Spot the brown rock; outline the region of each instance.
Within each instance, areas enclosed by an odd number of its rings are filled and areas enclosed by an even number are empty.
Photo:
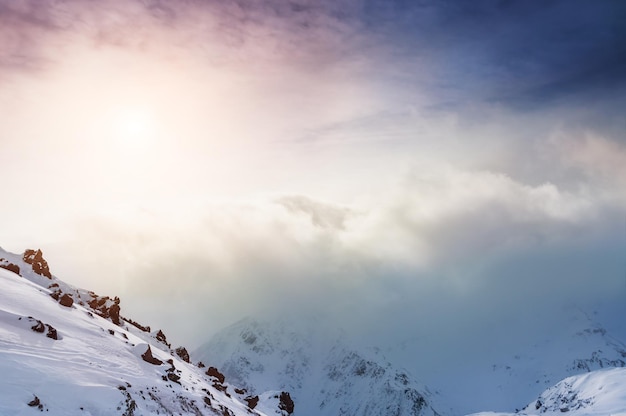
[[[151,364],[156,365],[161,365],[163,362],[157,358],[152,355],[151,349],[149,345],[145,353],[141,356],[143,360]]]
[[[171,348],[171,346],[167,341],[165,334],[159,328],[159,330],[156,335],[156,339],[166,345],[170,348]]]
[[[39,333],[43,333],[45,329],[45,325],[41,322],[42,321],[36,320],[36,324],[31,327],[32,330]]]
[[[119,305],[116,303],[109,308],[108,313],[110,318],[113,323],[119,326],[121,324],[120,317],[120,309]]]
[[[243,399],[247,403],[247,405],[251,410],[255,408],[257,406],[259,399],[259,397],[257,396],[250,396]]]
[[[24,252],[23,257],[24,262],[31,265],[34,272],[38,274],[46,277],[51,279],[52,278],[47,261],[43,257],[42,250],[35,250],[29,249]]]
[[[46,335],[48,337],[54,340],[58,340],[59,338],[57,331],[57,330],[50,325],[46,324],[47,328],[48,326],[48,331]]]
[[[281,392],[279,400],[280,400],[279,405],[279,409],[285,411],[290,415],[293,413],[294,409],[294,403],[290,396],[291,395],[287,392]]]
[[[5,262],[7,261],[3,259],[0,259],[0,268],[2,268],[10,271],[16,274],[20,275],[20,269],[18,265],[9,262]]]
[[[188,363],[190,363],[190,359],[189,354],[185,347],[181,347],[183,346],[176,348],[175,352],[182,360]]]
[[[60,297],[59,302],[62,306],[67,307],[71,307],[73,304],[73,299],[68,293],[64,294]]]
[[[223,384],[225,380],[225,376],[215,367],[209,367],[206,373],[209,376],[216,378],[219,382]]]

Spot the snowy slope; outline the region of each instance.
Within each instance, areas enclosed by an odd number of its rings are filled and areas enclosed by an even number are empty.
[[[545,391],[534,401],[517,413],[497,413],[485,412],[473,415],[476,416],[535,415],[546,415],[567,414],[573,416],[585,415],[594,416],[626,416],[626,368],[612,368],[592,372],[570,377],[563,380]]]
[[[453,414],[473,413],[486,409],[491,409],[508,412],[521,408],[548,387],[567,377],[611,367],[624,367],[626,363],[626,346],[620,337],[614,335],[591,313],[572,308],[563,312],[565,317],[550,333],[544,332],[539,335],[523,334],[512,341],[508,341],[502,345],[483,343],[484,349],[476,349],[466,353],[464,344],[451,345],[437,359],[441,366],[433,366],[426,360],[411,359],[417,356],[426,356],[421,349],[422,338],[384,350],[393,364],[402,364],[415,374],[420,374],[421,381],[445,398],[446,409],[451,408]]]
[[[432,396],[425,387],[415,382],[408,373],[392,367],[378,351],[352,348],[347,346],[340,335],[323,334],[313,326],[308,327],[296,326],[285,321],[261,322],[251,319],[245,319],[223,330],[196,351],[193,355],[216,363],[232,381],[243,384],[252,391],[262,391],[272,386],[278,386],[293,393],[294,399],[299,405],[294,414],[298,416],[318,415],[381,416],[436,415],[432,402]]]
[[[438,361],[458,358],[459,365],[445,363],[446,372],[440,372],[437,376],[413,370],[431,390],[439,393],[434,395],[411,379],[409,372],[396,370],[401,365],[419,367],[419,363],[433,359],[417,352],[392,365],[379,351],[348,346],[341,336],[319,332],[322,326],[303,322],[263,322],[247,319],[223,330],[195,352],[198,357],[212,360],[234,381],[244,384],[252,391],[266,389],[270,386],[279,386],[294,393],[294,397],[300,405],[299,415],[319,414],[338,415],[420,414],[417,410],[410,413],[409,409],[423,398],[429,409],[435,408],[439,413],[462,414],[491,409],[508,412],[521,408],[548,387],[567,377],[605,368],[624,367],[626,359],[626,345],[612,335],[589,315],[578,311],[571,313],[571,320],[561,327],[554,330],[550,337],[539,340],[530,338],[512,349],[476,356],[436,357]],[[394,405],[402,410],[389,413]],[[398,383],[406,377],[407,384]]]
[[[117,325],[99,315],[99,309],[91,308],[88,304],[80,305],[82,295],[93,300],[94,296],[85,291],[78,291],[51,275],[39,274],[42,268],[23,261],[22,257],[0,250],[0,264],[6,266],[0,269],[0,415],[32,415],[40,410],[52,415],[151,415],[155,414],[198,415],[211,415],[288,414],[279,409],[279,393],[265,393],[255,410],[251,410],[246,399],[255,398],[227,383],[206,374],[204,370],[184,361],[166,348],[164,342],[154,342],[153,336],[123,321]],[[65,294],[72,292],[76,301],[71,306],[65,306],[51,295],[61,287]],[[142,339],[135,333],[143,333]]]

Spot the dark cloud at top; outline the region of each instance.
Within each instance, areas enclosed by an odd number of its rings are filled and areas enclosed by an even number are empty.
[[[395,343],[422,333],[437,339],[426,353],[442,358],[442,351],[460,352],[466,343],[499,345],[558,326],[562,304],[585,302],[623,312],[623,230],[616,225],[623,221],[626,183],[623,106],[626,25],[622,24],[626,6],[621,1],[297,0],[167,1],[163,0],[59,1],[0,0],[0,82],[17,75],[15,96],[0,89],[5,108],[19,116],[2,119],[4,176],[21,180],[4,184],[10,199],[0,208],[4,234],[39,245],[40,233],[60,244],[41,245],[62,279],[107,295],[119,295],[129,316],[163,328],[181,343],[198,343],[227,323],[263,312],[286,314],[321,311],[367,338]],[[155,104],[154,125],[159,141],[147,139],[133,150],[113,143],[115,118],[99,117],[110,110],[149,106]],[[238,203],[256,192],[273,197]],[[29,83],[31,75],[51,74]],[[37,183],[37,193],[22,183]]]
[[[626,15],[626,5],[619,1],[557,1],[537,2],[490,0],[472,1],[399,1],[355,0],[334,2],[265,0],[261,1],[116,1],[101,3],[85,1],[43,2],[2,0],[0,4],[1,38],[0,60],[3,66],[21,69],[36,68],[51,60],[62,59],[62,42],[54,43],[55,34],[87,36],[94,42],[136,48],[157,47],[165,39],[182,48],[188,47],[206,55],[210,62],[249,60],[277,59],[283,64],[352,71],[353,76],[367,75],[397,82],[405,88],[428,88],[431,92],[432,105],[451,103],[461,106],[476,100],[494,101],[522,107],[542,106],[554,99],[583,95],[591,91],[602,94],[624,89],[626,75],[626,26],[622,24]],[[154,29],[168,31],[165,36],[154,36]]]
[[[541,105],[546,100],[601,87],[622,88],[626,81],[625,29],[622,23],[626,14],[626,6],[620,1],[550,1],[546,2],[490,1],[471,2],[455,1],[387,2],[367,1],[365,18],[369,27],[387,37],[389,43],[395,45],[398,60],[422,56],[436,60],[440,86],[470,94],[455,97],[462,100],[487,99],[514,104]]]

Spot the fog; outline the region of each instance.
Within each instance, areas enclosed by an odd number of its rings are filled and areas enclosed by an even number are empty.
[[[542,5],[523,2],[438,2],[318,1],[204,2],[114,1],[103,4],[84,1],[45,2],[0,0],[0,246],[13,252],[41,247],[55,275],[72,284],[122,299],[122,315],[164,330],[174,345],[197,346],[221,328],[247,316],[318,316],[327,325],[343,327],[355,342],[392,349],[405,344],[419,347],[409,355],[428,357],[415,367],[426,372],[460,351],[506,351],[518,341],[539,338],[564,325],[573,310],[597,311],[607,326],[626,334],[620,319],[626,311],[626,176],[624,40],[623,5],[612,2],[557,1]]]

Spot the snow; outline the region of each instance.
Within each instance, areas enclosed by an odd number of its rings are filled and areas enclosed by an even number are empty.
[[[566,378],[542,393],[538,398],[516,414],[525,415],[561,415],[566,414],[572,416],[616,416],[626,414],[626,368],[611,368],[587,373]],[[471,416],[511,416],[515,413],[504,413],[482,412]]]
[[[380,350],[348,345],[341,333],[320,333],[319,327],[297,326],[288,321],[264,322],[248,319],[227,328],[202,347],[195,355],[209,366],[217,366],[226,376],[226,383],[221,387],[201,369],[180,360],[166,343],[156,340],[158,331],[145,332],[126,322],[117,325],[100,316],[85,304],[96,295],[86,290],[76,288],[53,276],[49,278],[37,274],[20,256],[0,250],[1,265],[11,263],[20,267],[20,275],[0,267],[0,415],[31,415],[41,411],[51,415],[144,415],[165,414],[188,415],[286,415],[279,408],[280,391],[289,391],[296,404],[295,416],[362,416],[413,415],[434,416],[444,410],[448,396],[432,394],[426,384],[419,383],[409,372],[391,364]],[[492,397],[493,409],[505,412],[480,412],[473,416],[553,415],[565,413],[574,416],[626,416],[626,368],[622,368],[626,359],[626,346],[596,322],[584,316],[557,336],[511,354],[507,352],[494,358],[489,370],[479,369],[473,379],[481,383],[469,383],[463,375],[473,367],[457,368],[457,375],[448,381],[448,386],[465,385],[468,402],[472,400],[471,392],[482,390],[481,398]],[[511,413],[513,406],[504,407],[502,397],[517,389],[528,404],[516,413]],[[75,303],[66,308],[52,297],[50,288],[73,294]],[[249,409],[244,399],[258,393],[260,400],[254,411]],[[148,349],[162,364],[150,364],[142,358]],[[107,299],[107,306],[113,305],[115,300]],[[442,414],[463,414],[453,411]]]
[[[441,414],[455,415],[469,413],[451,409],[450,402],[458,403],[464,400],[472,406],[476,405],[473,392],[480,392],[480,400],[488,403],[477,410],[488,409],[503,411],[492,415],[510,415],[515,408],[522,408],[546,389],[568,375],[584,373],[580,377],[623,364],[626,359],[626,346],[601,326],[581,313],[567,329],[556,333],[556,337],[525,349],[520,345],[520,351],[509,351],[493,358],[493,364],[478,369],[473,357],[465,357],[466,367],[459,366],[447,381],[448,390],[440,393],[433,389],[429,379],[420,379],[421,383],[408,371],[390,363],[379,350],[350,345],[339,335],[320,334],[320,329],[303,321],[292,322],[288,319],[265,322],[248,318],[221,331],[194,353],[201,358],[213,360],[229,378],[250,388],[263,390],[275,386],[291,391],[295,401],[300,405],[297,416],[342,414],[372,416],[389,414],[408,415],[414,414],[405,404],[410,402],[399,393],[405,385],[395,382],[397,377],[406,376],[410,387],[424,397],[430,408]],[[616,391],[626,388],[626,379],[599,379],[599,384],[606,383],[605,389]],[[457,395],[451,401],[447,393],[453,390],[450,386],[456,386]],[[623,411],[616,404],[608,414]],[[595,402],[600,415],[605,408]],[[523,401],[513,401],[510,397],[524,397]],[[377,376],[383,372],[396,377]],[[596,396],[603,400],[610,400],[606,395]],[[478,374],[466,375],[470,370],[476,370]],[[429,359],[416,355],[413,360]],[[625,404],[626,399],[617,399],[617,403]]]
[[[75,302],[72,307],[64,307],[51,297],[48,285],[55,283],[68,290],[73,288],[55,277],[51,279],[37,275],[17,256],[0,250],[0,257],[20,266],[22,277],[10,271],[0,268],[0,364],[0,415],[31,415],[40,410],[50,415],[132,415],[175,414],[179,415],[220,414],[229,411],[235,416],[264,413],[250,410],[239,395],[234,394],[234,386],[225,382],[226,392],[220,391],[213,386],[213,381],[198,368],[175,357],[171,351],[155,345],[151,337],[140,338],[129,331],[130,325],[119,326],[97,315]],[[59,336],[57,340],[30,329],[38,321],[56,329]],[[150,345],[154,356],[164,362],[160,365],[149,364],[140,357]],[[169,371],[180,377],[177,383],[167,378]],[[272,410],[271,403],[263,403],[263,408]],[[33,403],[36,397],[40,403]]]
[[[425,386],[419,383],[406,372],[392,367],[379,351],[348,346],[340,333],[331,335],[320,333],[320,329],[313,326],[296,325],[288,319],[267,322],[245,319],[223,330],[194,353],[201,359],[210,359],[222,369],[227,377],[253,390],[262,391],[277,387],[290,391],[297,406],[295,414],[299,416],[363,415],[372,416],[403,415],[435,415],[437,407],[433,403],[435,399]]]

